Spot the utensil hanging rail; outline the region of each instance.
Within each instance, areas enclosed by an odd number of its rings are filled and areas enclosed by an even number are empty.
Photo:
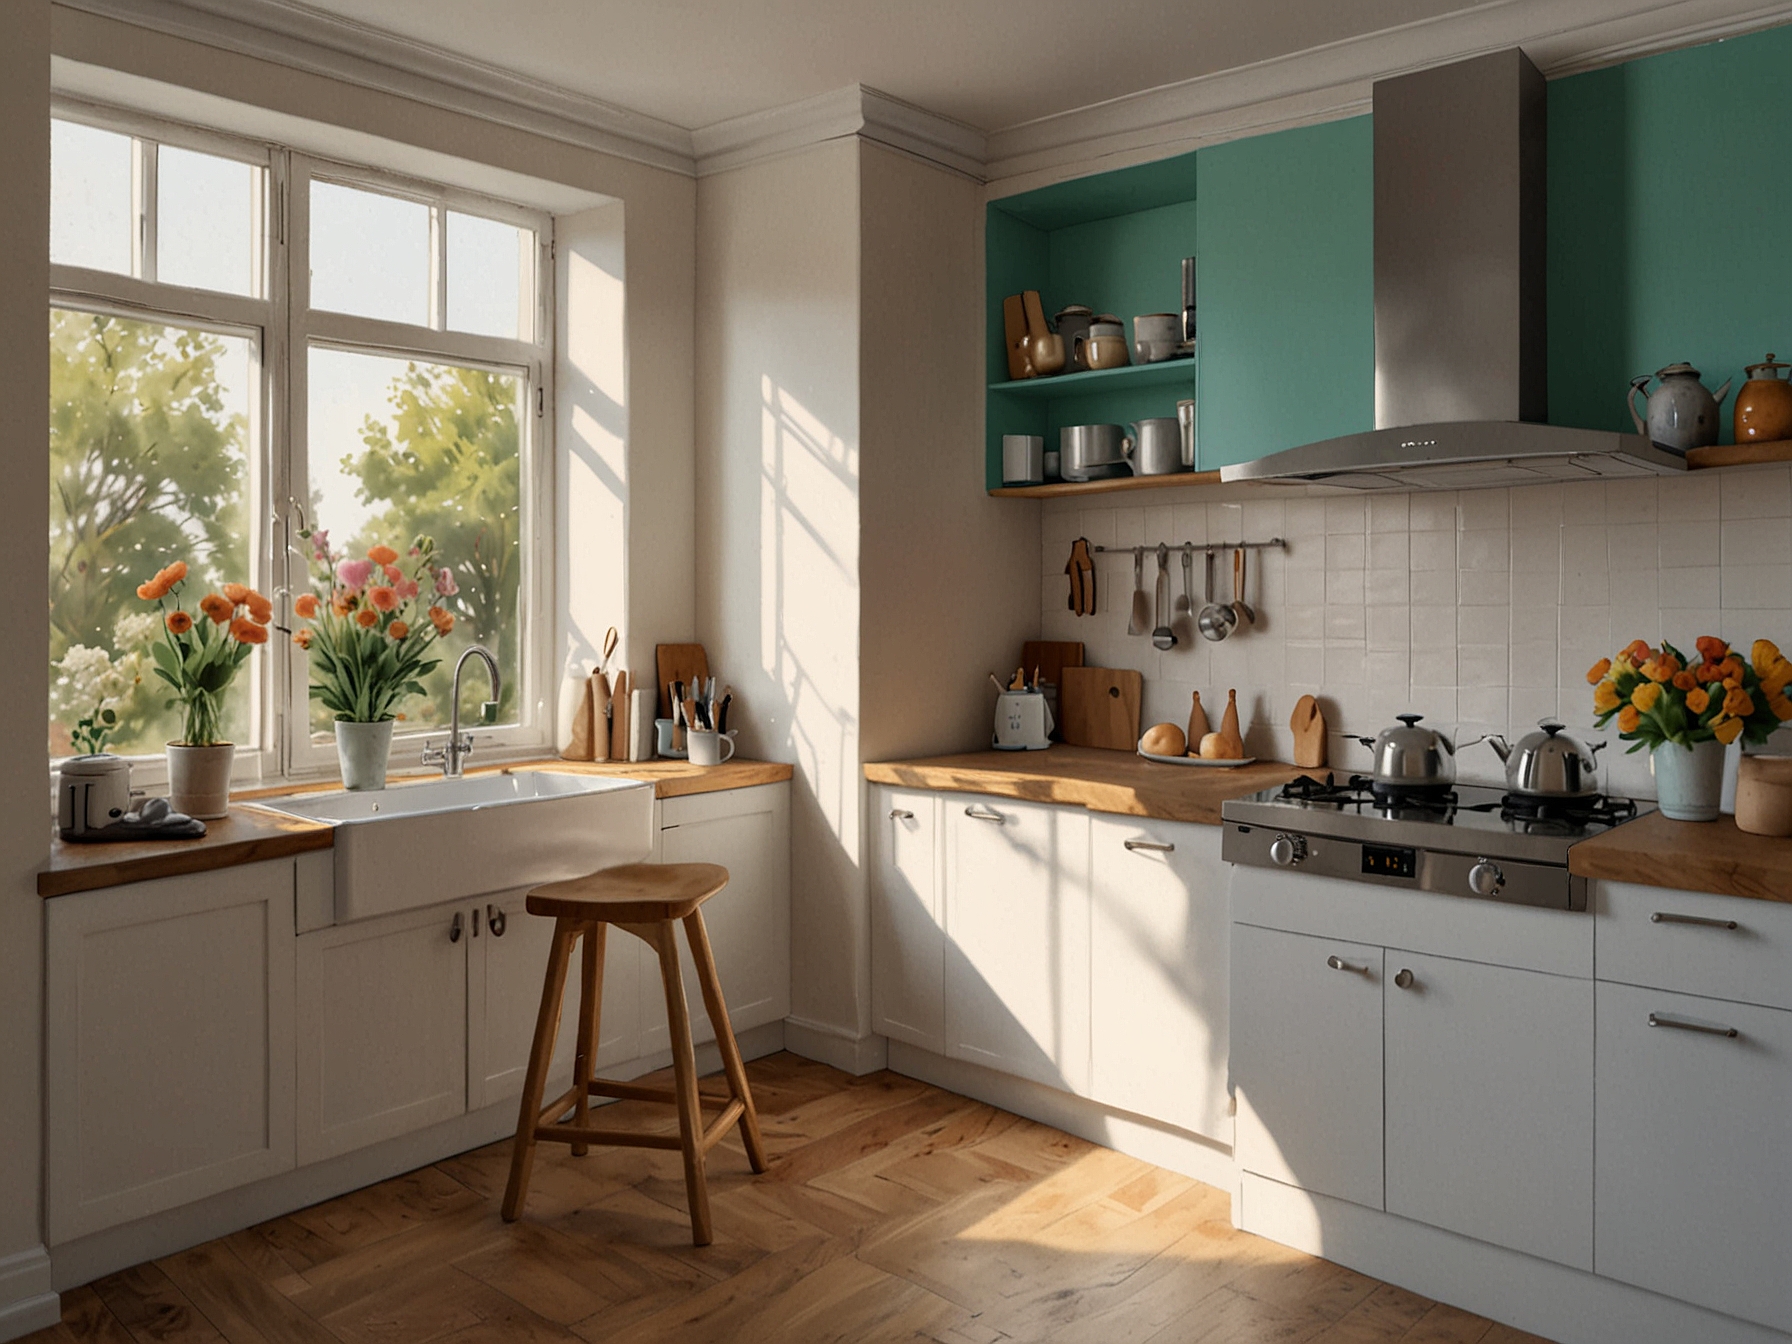
[[[1093,546],[1093,550],[1098,553],[1111,553],[1130,554],[1136,550],[1148,552],[1155,551],[1160,544],[1166,545],[1169,551],[1186,551],[1192,554],[1197,553],[1215,554],[1235,550],[1288,549],[1288,541],[1278,537],[1263,541],[1251,542],[1171,543],[1150,543],[1137,546]]]

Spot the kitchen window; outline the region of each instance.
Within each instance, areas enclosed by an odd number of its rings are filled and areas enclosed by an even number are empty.
[[[392,759],[397,767],[449,719],[453,661],[474,642],[490,648],[504,673],[498,724],[478,734],[486,751],[539,749],[549,741],[544,679],[552,630],[549,417],[551,219],[532,210],[376,171],[88,106],[58,103],[52,125],[49,750],[53,759],[75,751],[81,719],[112,711],[112,750],[145,758],[147,780],[180,724],[149,672],[154,608],[136,598],[137,584],[177,558],[192,567],[191,599],[234,579],[276,596],[276,625],[289,625],[290,599],[310,587],[321,544],[359,555],[378,542],[403,549],[429,535],[454,577],[439,602],[457,617],[425,692],[405,703]],[[305,652],[280,636],[233,686],[225,715],[246,778],[327,773],[336,763],[329,714],[309,698]],[[474,686],[462,717],[476,720],[483,685]]]

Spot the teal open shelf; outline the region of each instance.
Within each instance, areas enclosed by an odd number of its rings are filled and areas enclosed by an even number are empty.
[[[990,392],[1030,400],[1043,400],[1144,387],[1183,386],[1186,396],[1194,395],[1195,361],[1191,356],[1151,364],[1129,365],[1114,369],[1086,371],[1027,379],[1007,379],[987,385]]]

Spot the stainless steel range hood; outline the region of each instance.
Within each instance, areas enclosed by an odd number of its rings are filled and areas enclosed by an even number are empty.
[[[1376,83],[1373,90],[1375,423],[1372,431],[1309,444],[1222,469],[1223,480],[1289,480],[1368,490],[1455,489],[1683,471],[1685,460],[1638,435],[1549,426],[1547,420],[1546,289],[1546,92],[1543,77],[1521,50],[1512,49]]]

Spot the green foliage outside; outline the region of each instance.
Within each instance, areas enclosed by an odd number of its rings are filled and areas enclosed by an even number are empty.
[[[475,369],[413,362],[392,382],[389,418],[366,417],[361,431],[363,450],[342,458],[342,472],[359,481],[358,497],[378,511],[346,549],[357,557],[379,542],[403,549],[418,535],[433,538],[440,563],[451,568],[460,591],[440,603],[457,617],[456,628],[433,649],[441,664],[421,680],[427,692],[402,707],[410,731],[447,724],[455,660],[472,643],[484,644],[496,657],[504,677],[498,722],[516,723],[520,645],[517,615],[521,558],[519,377]],[[488,692],[481,669],[473,668],[463,682],[462,724],[475,722]],[[315,732],[330,734],[333,715],[314,702],[312,724]]]
[[[74,751],[73,732],[103,706],[117,716],[110,748],[127,753],[154,753],[183,732],[181,710],[163,708],[167,689],[145,674],[148,642],[159,632],[154,605],[137,599],[135,588],[175,559],[188,561],[196,589],[248,573],[246,421],[225,402],[223,365],[247,362],[244,340],[110,316],[52,309],[50,316],[50,638],[51,692],[49,749],[54,756]],[[245,742],[251,717],[247,679],[227,697],[222,731]]]

